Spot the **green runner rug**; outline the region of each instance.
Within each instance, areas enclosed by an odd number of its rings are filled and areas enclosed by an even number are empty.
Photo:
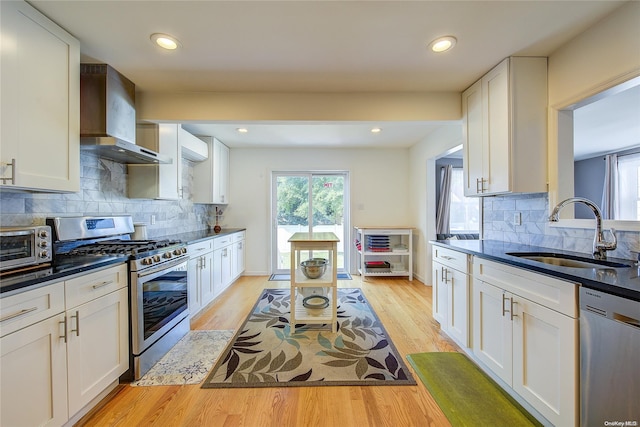
[[[421,380],[447,417],[452,426],[538,426],[542,425],[462,353],[446,352],[412,354],[407,356],[409,363],[415,368],[416,372]]]

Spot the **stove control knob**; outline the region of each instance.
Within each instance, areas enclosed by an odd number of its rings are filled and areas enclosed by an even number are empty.
[[[48,242],[46,241],[42,241],[37,245],[42,248],[46,248],[48,246]]]
[[[163,254],[163,258],[164,258],[168,259],[172,257],[172,256],[171,252],[166,252]]]
[[[141,260],[142,265],[151,265],[153,262],[152,258],[150,256],[149,258],[145,258]]]
[[[181,249],[175,249],[173,252],[173,254],[178,256],[182,254],[183,252],[182,253]]]
[[[42,258],[45,259],[49,257],[49,252],[45,250],[43,251],[41,251],[39,255],[41,259]]]
[[[44,238],[48,237],[48,234],[46,230],[40,230],[38,234],[39,237]]]
[[[161,260],[160,256],[158,255],[154,255],[153,257],[153,261],[158,262],[162,261]]]
[[[181,251],[184,255],[185,254],[187,253],[187,248],[185,247],[183,247]]]

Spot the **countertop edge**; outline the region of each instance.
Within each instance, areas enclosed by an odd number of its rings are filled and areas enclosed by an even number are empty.
[[[470,243],[462,243],[471,241],[447,240],[429,240],[430,244],[448,248],[489,260],[494,261],[557,278],[578,283],[582,286],[625,298],[640,301],[640,279],[636,276],[639,286],[637,291],[626,287],[607,282],[606,280],[597,280],[589,277],[585,274],[579,274],[574,268],[570,268],[557,266],[547,266],[543,264],[508,255],[504,251],[502,254],[492,253],[487,253],[480,249],[476,250],[469,247]],[[520,251],[550,251],[568,254],[575,255],[578,253],[564,250],[545,248],[527,245],[521,245],[509,243],[505,243],[505,245],[515,245],[520,247]],[[618,272],[619,269],[609,269]],[[629,260],[622,260],[620,261],[633,262]],[[631,270],[636,270],[633,266]],[[627,274],[631,274],[630,270]]]
[[[51,284],[53,284],[48,282],[58,282],[67,280],[78,274],[88,272],[128,262],[128,256],[113,257],[98,263],[89,265],[84,265],[69,269],[62,272],[52,274],[31,279],[25,279],[18,281],[13,285],[3,285],[0,292],[0,298],[3,298]],[[5,278],[4,280],[18,279],[29,274]]]

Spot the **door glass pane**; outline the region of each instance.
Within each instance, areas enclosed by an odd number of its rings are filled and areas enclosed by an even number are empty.
[[[339,270],[344,268],[344,210],[344,175],[312,175],[312,211],[313,215],[312,232],[333,232],[341,239],[338,243],[338,253],[337,266]],[[309,254],[309,256],[325,258],[328,259],[328,251],[316,251],[313,255]]]
[[[276,263],[277,270],[290,268],[290,244],[287,240],[296,232],[309,232],[309,180],[308,176],[278,176],[276,179],[276,225],[277,243],[276,254],[277,258]]]

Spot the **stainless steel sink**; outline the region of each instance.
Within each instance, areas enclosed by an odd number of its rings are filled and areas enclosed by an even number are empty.
[[[506,254],[509,255],[514,256],[534,261],[557,266],[576,268],[627,268],[632,265],[604,260],[599,260],[583,257],[574,256],[551,252],[512,252]]]

